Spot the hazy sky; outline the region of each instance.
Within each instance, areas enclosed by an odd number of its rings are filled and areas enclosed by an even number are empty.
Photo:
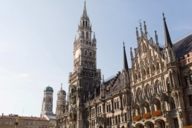
[[[83,0],[0,0],[0,113],[8,114],[12,113],[16,114],[34,116],[39,116],[41,109],[44,88],[49,85],[54,88],[54,112],[57,92],[60,88],[60,83],[63,83],[64,89],[68,91],[68,76],[73,68],[73,57],[72,59],[73,43],[83,9]],[[149,35],[154,37],[154,30],[158,30],[160,43],[163,45],[163,31],[162,12],[165,12],[169,29],[173,42],[175,42],[184,37],[192,33],[192,15],[191,10],[192,0],[186,0],[185,1],[163,0],[159,1],[155,0],[87,0],[87,6],[88,14],[92,23],[93,30],[96,34],[97,42],[97,67],[101,69],[102,73],[107,78],[114,75],[122,69],[122,42],[125,41],[128,56],[129,58],[129,47],[136,47],[135,27],[139,26],[140,21],[146,20],[148,27]]]

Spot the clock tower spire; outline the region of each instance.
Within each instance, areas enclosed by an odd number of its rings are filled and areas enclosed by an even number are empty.
[[[89,123],[85,120],[87,115],[86,114],[85,103],[89,100],[99,95],[100,93],[100,71],[101,70],[97,69],[96,62],[96,38],[95,33],[92,32],[92,27],[87,11],[86,2],[84,2],[84,6],[83,13],[80,19],[80,23],[78,27],[77,35],[73,45],[74,45],[73,54],[73,70],[69,77],[69,104],[70,102],[69,108],[69,112],[71,116],[69,117],[71,121],[70,124],[72,127],[79,128],[86,127]]]

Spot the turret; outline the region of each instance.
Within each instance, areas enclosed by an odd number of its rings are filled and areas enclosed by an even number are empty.
[[[163,12],[163,17],[164,31],[165,45],[165,55],[167,58],[167,63],[170,63],[175,61],[175,57],[173,49],[173,45],[171,39],[168,28],[166,21],[166,19],[164,14]]]
[[[61,84],[61,89],[58,91],[57,96],[57,101],[56,112],[56,116],[59,117],[63,115],[65,111],[66,101],[66,93],[63,89]]]
[[[49,86],[47,86],[44,91],[43,103],[42,104],[41,116],[47,116],[48,117],[53,115],[53,88]]]

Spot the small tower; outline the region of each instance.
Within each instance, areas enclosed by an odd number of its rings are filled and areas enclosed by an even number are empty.
[[[58,91],[57,96],[57,102],[56,111],[56,115],[58,118],[63,115],[65,111],[66,99],[66,92],[62,89],[62,85],[61,84],[61,89]]]
[[[43,103],[42,104],[41,116],[47,116],[48,117],[53,115],[53,88],[49,86],[47,86],[44,91]]]
[[[175,62],[176,58],[175,60],[174,50],[173,52],[173,46],[169,32],[168,27],[166,21],[166,19],[164,13],[163,14],[163,19],[164,29],[165,43],[165,55],[167,58],[167,63],[170,63]]]
[[[124,67],[123,67],[125,71],[129,72],[128,71],[128,65],[126,53],[124,41],[123,44],[123,61]]]

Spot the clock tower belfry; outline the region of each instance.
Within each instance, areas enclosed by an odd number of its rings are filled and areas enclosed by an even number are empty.
[[[74,42],[74,70],[76,71],[80,69],[81,68],[83,68],[95,70],[96,68],[96,42],[95,33],[92,32],[92,27],[89,18],[87,14],[86,6],[86,2],[84,5],[84,7],[83,14],[80,20],[80,23],[78,27],[78,33],[77,37]]]
[[[69,123],[70,126],[76,128],[88,127],[88,122],[86,117],[88,116],[86,112],[86,104],[87,102],[100,94],[100,82],[101,76],[100,71],[101,70],[97,69],[96,62],[96,40],[95,33],[93,33],[92,28],[89,17],[88,16],[86,7],[86,3],[85,1],[84,6],[83,13],[80,19],[80,23],[78,27],[78,31],[77,36],[74,41],[73,60],[74,60],[73,64],[73,71],[74,72],[70,73],[69,80],[69,114],[70,112],[69,118],[70,122]]]

